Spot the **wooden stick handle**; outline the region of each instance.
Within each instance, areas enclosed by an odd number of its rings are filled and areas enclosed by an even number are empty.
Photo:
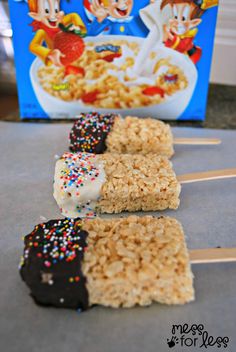
[[[221,144],[221,140],[220,139],[206,138],[174,138],[174,144],[189,145],[217,145]]]
[[[190,260],[192,264],[216,263],[227,262],[236,262],[236,248],[211,248],[209,249],[203,249],[189,250]]]
[[[215,180],[220,179],[231,178],[236,177],[236,168],[231,168],[233,169],[228,169],[218,170],[203,172],[189,174],[181,175],[177,176],[178,181],[182,184],[186,183],[190,183],[204,181]]]

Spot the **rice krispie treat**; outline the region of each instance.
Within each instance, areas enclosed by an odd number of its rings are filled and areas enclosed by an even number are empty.
[[[75,218],[79,216],[90,216],[95,211],[103,213],[119,213],[123,211],[154,211],[168,209],[177,209],[180,201],[179,198],[181,187],[172,168],[172,164],[166,157],[153,155],[107,154],[98,155],[85,153],[65,153],[56,163],[54,182],[54,197],[63,215],[71,218]]]
[[[124,120],[121,116],[113,114],[100,114],[96,112],[92,112],[87,114],[80,114],[77,120],[74,124],[70,133],[70,150],[74,152],[88,152],[98,154],[106,152],[124,154],[141,154],[145,155],[150,153],[154,154],[163,155],[169,158],[174,154],[172,133],[169,125],[158,120],[149,118],[143,119],[142,118],[127,116]]]
[[[177,220],[167,217],[156,218],[149,216],[141,217],[133,216],[127,218],[115,219],[76,219],[52,220],[46,223],[37,225],[31,233],[25,237],[25,247],[20,266],[20,272],[23,279],[30,288],[31,295],[37,303],[45,305],[52,305],[57,307],[72,308],[84,310],[96,304],[113,307],[131,307],[137,305],[146,306],[154,302],[169,304],[183,304],[194,300],[193,276],[191,269],[182,226]]]

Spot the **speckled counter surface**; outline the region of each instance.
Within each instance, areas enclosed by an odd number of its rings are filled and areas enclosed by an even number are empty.
[[[206,121],[203,126],[208,128],[229,129],[236,129],[236,87],[230,86],[215,85],[211,85],[209,91],[207,113],[207,117]]]
[[[179,121],[177,124],[173,122],[174,125],[193,126],[197,126],[206,128],[225,129],[236,129],[236,87],[232,86],[216,85],[211,84],[209,89],[208,102],[207,106],[206,119],[203,123],[193,122],[185,122],[181,123]]]
[[[22,235],[30,232],[35,224],[42,221],[40,217],[55,218],[60,216],[58,208],[52,196],[52,182],[56,155],[62,154],[68,147],[67,135],[72,124],[48,124],[0,122],[0,139],[1,161],[0,186],[1,203],[0,220],[1,224],[0,231],[0,351],[9,352],[65,352],[70,351],[93,352],[163,352],[170,351],[166,340],[172,337],[171,329],[173,324],[203,324],[206,331],[215,338],[219,336],[227,336],[230,340],[227,348],[208,347],[207,351],[218,351],[235,352],[236,340],[235,332],[236,314],[236,263],[201,265],[194,265],[196,301],[183,306],[169,306],[158,304],[145,308],[121,309],[112,309],[97,307],[81,314],[69,310],[39,307],[35,304],[29,295],[29,290],[21,280],[17,268],[23,249]],[[166,211],[154,215],[170,215],[181,221],[184,227],[189,248],[205,248],[221,246],[236,246],[235,216],[236,212],[236,179],[214,181],[183,185],[181,196],[181,207],[176,211]],[[189,147],[177,145],[173,163],[177,174],[211,169],[236,167],[236,131],[231,131],[185,128],[174,128],[174,134],[179,137],[196,136],[221,138],[223,143],[219,146]],[[178,352],[207,350],[199,347],[202,340],[198,335],[197,347],[181,347],[180,341],[171,351]],[[194,336],[185,334],[185,338]]]
[[[206,115],[206,120],[203,122],[192,121],[174,122],[176,121],[170,122],[171,125],[176,126],[188,126],[201,127],[215,129],[236,129],[236,87],[232,86],[217,85],[211,84],[209,90],[208,101]]]

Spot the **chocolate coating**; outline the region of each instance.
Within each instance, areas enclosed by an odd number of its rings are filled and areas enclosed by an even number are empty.
[[[86,280],[81,270],[81,265],[86,247],[87,247],[86,239],[89,234],[85,231],[81,230],[81,223],[80,219],[64,219],[62,220],[51,220],[46,223],[37,225],[33,231],[25,237],[24,241],[25,245],[24,254],[20,267],[20,273],[22,278],[30,288],[32,296],[37,303],[43,305],[84,310],[88,309],[88,292],[86,288]]]
[[[69,147],[72,152],[85,152],[97,154],[102,154],[106,149],[106,139],[114,123],[115,117],[118,115],[112,114],[101,114],[94,112],[92,112],[87,114],[81,113],[78,117],[71,130],[70,135],[70,147]]]

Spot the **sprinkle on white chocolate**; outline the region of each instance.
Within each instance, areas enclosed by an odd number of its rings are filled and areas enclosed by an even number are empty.
[[[75,154],[71,153],[65,153],[56,163],[54,183],[54,197],[61,210],[61,212],[64,216],[73,218],[78,217],[89,217],[94,216],[95,207],[100,195],[102,186],[106,179],[106,177],[102,162],[99,157],[93,154],[83,153],[79,153]]]

